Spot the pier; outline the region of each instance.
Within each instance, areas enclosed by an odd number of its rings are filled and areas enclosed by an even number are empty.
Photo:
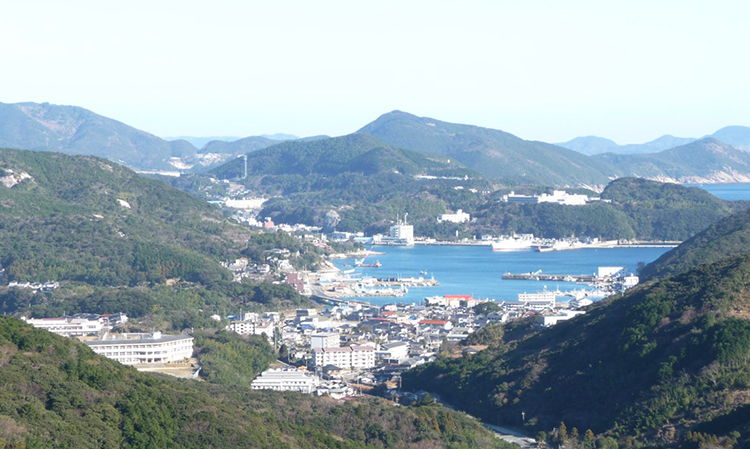
[[[506,273],[502,275],[502,280],[530,280],[539,281],[562,282],[591,283],[601,280],[597,277],[592,275],[581,275],[559,274],[545,274],[539,272],[535,273],[524,273],[520,274]]]

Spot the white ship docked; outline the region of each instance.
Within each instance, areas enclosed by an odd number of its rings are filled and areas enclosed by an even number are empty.
[[[493,251],[518,251],[529,250],[533,247],[538,244],[532,234],[522,234],[509,237],[502,237],[491,242],[491,247]]]

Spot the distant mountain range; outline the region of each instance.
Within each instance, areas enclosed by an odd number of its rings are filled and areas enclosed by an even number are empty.
[[[725,143],[712,138],[705,138],[691,143],[655,153],[647,154],[621,154],[607,153],[594,156],[607,162],[621,171],[624,175],[658,180],[666,182],[689,183],[709,183],[750,182],[750,153],[739,150]]]
[[[394,111],[383,115],[357,132],[372,135],[393,146],[424,152],[443,154],[454,158],[470,168],[491,178],[501,178],[513,183],[526,184],[588,186],[605,185],[616,173],[610,165],[568,149],[542,142],[526,141],[506,132],[474,126],[449,123],[426,117],[420,117],[400,111]]]
[[[165,140],[171,141],[180,140],[184,140],[190,143],[195,147],[199,149],[203,147],[208,143],[212,141],[217,141],[232,142],[240,139],[243,137],[235,136],[207,136],[203,137],[191,136],[178,136],[174,137],[164,137]]]
[[[669,135],[665,135],[654,140],[641,144],[633,144],[619,145],[613,141],[602,137],[594,136],[577,137],[569,141],[555,144],[587,155],[595,155],[604,153],[631,154],[653,153],[688,144],[701,139],[697,138],[676,137]],[[710,137],[744,151],[750,151],[750,127],[740,126],[727,126],[704,138]]]
[[[750,151],[750,127],[735,126],[723,128],[707,138],[700,139],[665,136],[642,145],[618,145],[613,141],[598,137],[580,137],[559,145],[524,140],[501,130],[445,122],[400,111],[393,111],[362,127],[358,133],[371,135],[390,147],[446,156],[483,175],[509,186],[528,185],[601,188],[613,179],[625,176],[636,176],[675,182],[733,182],[750,180],[750,161],[741,150]],[[299,141],[326,140],[328,136],[315,136],[299,139],[289,133],[246,137],[190,137],[178,140],[166,140],[79,107],[32,103],[0,104],[0,147],[36,150],[99,156],[141,170],[196,172],[211,169],[241,155],[276,146],[292,140]]]
[[[198,149],[185,140],[168,141],[79,107],[54,105],[47,103],[22,103],[10,104],[0,103],[0,147],[46,151],[53,151],[69,154],[93,155],[119,162],[132,167],[143,169],[175,169],[167,163],[170,158],[194,154]]]
[[[243,138],[239,136],[178,136],[176,137],[164,137],[164,139],[169,141],[184,140],[189,142],[197,148],[201,149],[210,142],[214,141],[233,142]],[[273,134],[263,134],[259,136],[255,136],[275,141],[282,141],[299,139],[299,137],[290,134],[280,133]]]
[[[605,153],[628,154],[635,154],[656,152],[682,145],[698,140],[694,138],[683,138],[666,135],[652,141],[642,144],[637,144],[619,145],[615,142],[605,138],[594,136],[577,137],[567,142],[559,143],[556,145],[566,148],[588,155],[595,155]]]

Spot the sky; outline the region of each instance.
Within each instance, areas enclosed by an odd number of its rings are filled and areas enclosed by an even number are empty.
[[[582,135],[600,135],[622,144],[644,142],[666,134],[697,138],[729,125],[750,125],[750,26],[750,1],[629,1],[384,0],[170,1],[4,1],[0,6],[0,103],[31,101],[79,106],[160,136],[243,136],[279,133],[334,136],[352,133],[382,114],[396,109],[445,121],[472,124],[508,131],[525,139],[560,142]]]

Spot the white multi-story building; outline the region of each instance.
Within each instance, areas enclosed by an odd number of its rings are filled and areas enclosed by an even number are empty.
[[[159,331],[149,334],[123,334],[117,339],[111,340],[89,341],[85,342],[94,352],[127,365],[155,363],[167,363],[189,359],[193,353],[193,337],[184,335],[162,335]]]
[[[313,362],[315,366],[323,367],[329,365],[334,365],[340,368],[353,370],[374,368],[375,364],[375,348],[368,346],[348,346],[350,347],[332,348],[317,348],[313,349]]]
[[[320,333],[311,335],[311,349],[322,348],[336,348],[340,347],[340,338],[339,334],[335,333]]]
[[[274,326],[272,322],[259,320],[260,321],[232,321],[226,328],[241,335],[265,335],[266,339],[273,345],[274,330]]]
[[[513,192],[503,196],[503,201],[510,203],[534,204],[545,203],[552,203],[564,205],[583,205],[590,200],[589,196],[577,194],[569,194],[564,191],[554,190],[551,195],[546,193],[536,196],[516,194]]]
[[[453,214],[443,214],[438,217],[438,222],[444,222],[461,223],[470,221],[470,214],[466,213],[461,209],[459,209]]]
[[[251,387],[254,390],[268,389],[276,391],[294,391],[311,394],[316,390],[318,383],[318,378],[303,371],[287,369],[271,369],[265,371],[252,382]]]
[[[72,318],[72,317],[35,319],[28,319],[23,316],[22,320],[37,328],[44,329],[55,334],[67,337],[91,335],[98,334],[103,328],[103,324],[101,319]]]
[[[524,308],[532,310],[539,310],[554,309],[556,305],[556,297],[554,292],[548,291],[542,291],[544,292],[532,293],[522,293],[518,294],[518,301]]]
[[[400,362],[408,358],[409,343],[402,341],[397,341],[395,342],[388,343],[381,345],[380,350],[376,352],[376,358],[383,360],[395,360]]]
[[[390,227],[389,237],[388,242],[405,245],[414,245],[414,240],[413,225],[399,223]]]

